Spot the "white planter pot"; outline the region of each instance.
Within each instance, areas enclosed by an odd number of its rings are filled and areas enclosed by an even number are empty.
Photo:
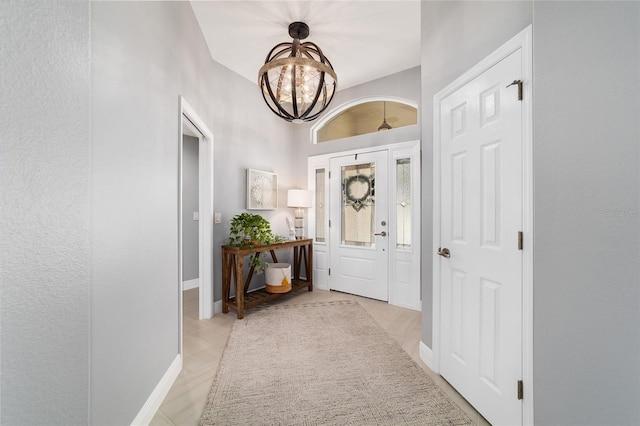
[[[291,290],[291,266],[287,263],[270,263],[265,270],[265,275],[266,291],[272,293],[284,293]]]

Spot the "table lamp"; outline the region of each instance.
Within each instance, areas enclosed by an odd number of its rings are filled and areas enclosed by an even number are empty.
[[[296,239],[304,239],[304,209],[307,208],[312,207],[312,194],[310,190],[294,189],[288,190],[287,202],[287,206],[295,208],[295,227]]]

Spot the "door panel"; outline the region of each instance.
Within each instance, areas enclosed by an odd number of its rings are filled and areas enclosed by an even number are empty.
[[[388,297],[388,197],[388,174],[387,151],[381,151],[331,159],[330,197],[330,216],[331,266],[330,285],[332,289],[386,301]],[[376,192],[376,188],[383,189]]]
[[[522,376],[522,252],[518,250],[518,233],[522,228],[522,126],[521,105],[517,98],[517,90],[506,89],[510,82],[521,77],[521,53],[519,49],[440,102],[441,120],[440,158],[441,176],[441,220],[440,239],[442,246],[450,249],[450,258],[440,257],[441,283],[441,374],[492,424],[520,424],[522,420],[522,403],[516,397],[517,382]]]

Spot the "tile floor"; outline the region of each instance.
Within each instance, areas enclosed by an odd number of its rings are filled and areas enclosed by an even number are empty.
[[[236,319],[235,311],[225,314],[217,314],[209,320],[198,320],[198,289],[184,291],[184,346],[183,369],[151,423],[152,426],[188,426],[197,424],[232,326]],[[478,425],[488,425],[485,419],[481,416],[445,381],[439,376],[433,373],[419,358],[419,344],[421,333],[420,312],[397,307],[378,301],[342,293],[319,290],[308,292],[303,290],[294,294],[287,295],[271,303],[304,303],[331,300],[346,299],[357,300],[370,314],[426,372],[474,421]],[[251,309],[245,314],[251,315]]]

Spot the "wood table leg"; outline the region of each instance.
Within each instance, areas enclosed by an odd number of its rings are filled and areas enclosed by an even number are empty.
[[[249,286],[255,272],[256,262],[256,258],[259,258],[261,254],[259,251],[252,256],[250,256],[250,266],[251,264],[248,274],[247,278],[245,279],[244,286],[244,293],[247,293],[248,291]]]
[[[308,291],[313,291],[313,245],[309,243],[306,262],[307,278],[309,282]]]
[[[293,250],[294,254],[293,267],[293,277],[296,281],[300,279],[300,258],[299,247],[294,247]]]
[[[305,268],[305,275],[308,282],[309,272],[307,258],[307,247],[305,246],[301,246],[300,249],[300,254],[298,260],[299,266],[299,270],[301,270],[302,266],[303,264]]]
[[[243,256],[236,256],[235,281],[235,295],[237,311],[237,318],[241,320],[244,316],[244,285],[243,281],[244,269],[244,261]]]
[[[227,254],[223,251],[222,256],[222,303],[222,312],[226,314],[229,310],[229,305],[228,307],[230,290],[231,270],[232,266],[231,259],[231,255]]]

